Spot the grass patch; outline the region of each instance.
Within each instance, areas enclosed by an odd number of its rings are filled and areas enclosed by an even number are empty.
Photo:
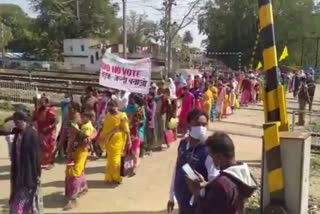
[[[0,102],[0,110],[9,111],[14,111],[15,108],[14,107],[11,102]]]

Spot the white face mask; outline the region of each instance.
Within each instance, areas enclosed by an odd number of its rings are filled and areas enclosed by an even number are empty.
[[[190,134],[189,134],[192,138],[202,141],[200,142],[204,142],[207,138],[207,127],[201,126],[193,126],[195,127],[191,127]]]

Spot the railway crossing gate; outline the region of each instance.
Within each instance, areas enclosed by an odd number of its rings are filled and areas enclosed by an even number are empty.
[[[306,149],[310,146],[310,136],[289,132],[289,126],[284,88],[280,83],[274,27],[273,13],[271,0],[258,0],[259,6],[260,33],[261,41],[263,45],[263,61],[266,83],[263,92],[263,97],[265,118],[263,144],[263,161],[264,165],[263,174],[262,208],[264,213],[282,214],[286,213],[295,214],[306,214],[307,204],[305,197],[298,197],[294,198],[294,195],[302,196],[308,192],[302,181],[309,172],[307,166],[310,159],[310,150]],[[298,191],[289,184],[297,183],[300,188]],[[287,162],[293,154],[297,154],[296,158],[291,162]],[[296,153],[292,153],[294,147]],[[286,143],[288,140],[290,143]],[[300,168],[295,166],[301,166]]]

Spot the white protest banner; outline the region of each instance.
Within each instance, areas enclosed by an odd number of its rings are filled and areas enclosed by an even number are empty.
[[[99,84],[106,87],[122,90],[135,93],[148,94],[151,81],[151,59],[147,58],[138,60],[127,60],[106,52],[102,60],[101,70],[100,71]]]

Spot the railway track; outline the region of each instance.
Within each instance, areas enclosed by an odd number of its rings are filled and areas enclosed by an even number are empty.
[[[64,86],[74,85],[77,86],[86,86],[99,87],[99,83],[97,78],[97,80],[89,80],[89,81],[85,79],[71,79],[73,78],[65,79],[64,77],[60,78],[52,77],[32,77],[31,80],[28,76],[10,75],[1,75],[0,73],[0,80],[11,81],[17,81],[29,83],[31,82],[34,83],[44,83],[57,84],[61,84]]]
[[[63,81],[82,82],[84,81],[89,82],[98,82],[99,80],[99,76],[90,77],[90,76],[79,77],[61,76],[42,75],[32,75],[31,78],[32,80],[37,79],[53,79],[59,81],[59,80]],[[0,73],[0,78],[4,77],[8,77],[15,78],[13,77],[20,78],[25,78],[29,80],[30,78],[31,77],[27,74],[23,74],[5,73]]]
[[[88,72],[84,71],[80,72],[68,71],[63,71],[53,70],[47,71],[39,69],[34,69],[30,72],[33,73],[43,73],[45,75],[51,74],[64,75],[85,75],[90,76],[95,75],[99,76],[99,71],[93,72]],[[24,73],[28,74],[28,70],[20,69],[6,69],[6,72],[9,73]]]
[[[46,85],[32,83],[31,86],[35,89],[36,87],[39,91],[44,92],[60,93],[62,94],[67,93],[71,93],[76,95],[80,95],[84,94],[84,87],[80,88],[79,87],[75,88],[62,87],[58,86]],[[7,84],[2,84],[0,88],[13,89],[11,85]],[[19,89],[14,89],[17,90],[24,90],[21,88],[22,89],[17,88]]]

